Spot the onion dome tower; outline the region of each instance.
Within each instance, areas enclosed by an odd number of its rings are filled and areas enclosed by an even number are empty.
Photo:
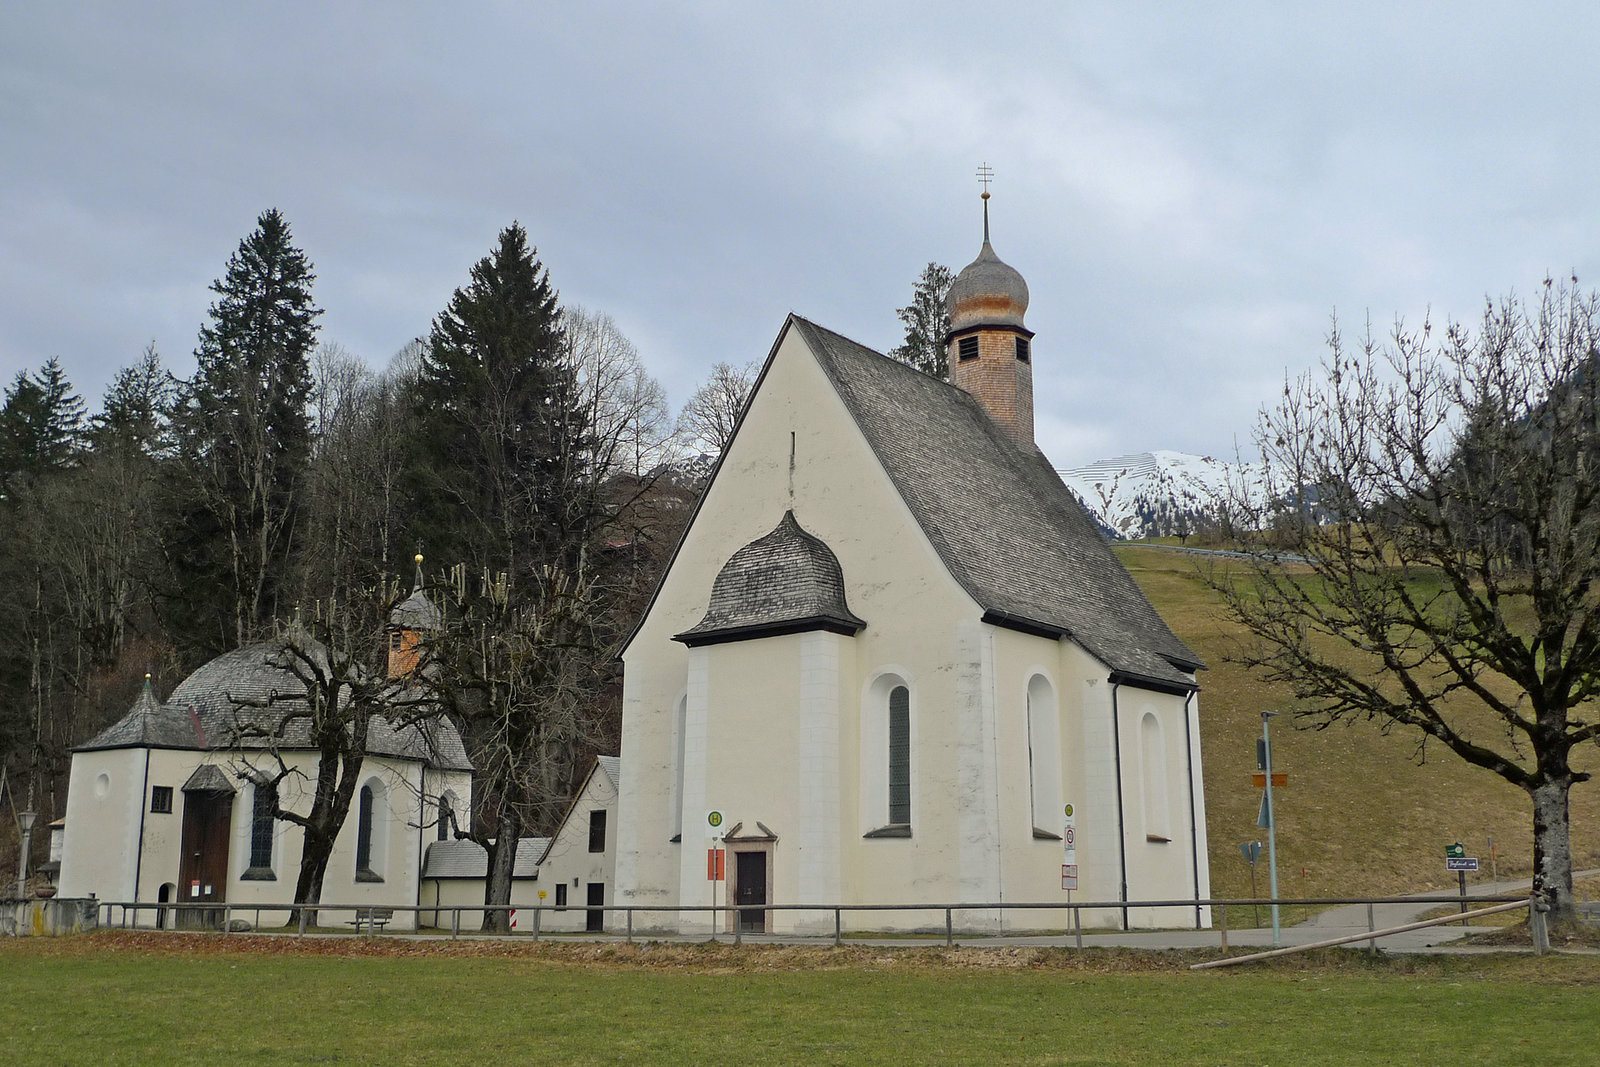
[[[975,398],[990,417],[1024,450],[1035,450],[1033,421],[1031,351],[1032,332],[1023,323],[1029,300],[1028,287],[1019,272],[999,259],[990,244],[988,205],[990,194],[985,186],[983,193],[983,242],[977,258],[960,272],[947,293],[947,308],[951,323],[947,349],[951,382]],[[986,187],[991,172],[986,165],[978,172]]]
[[[422,567],[424,557],[419,552],[414,558],[416,569],[413,592],[390,612],[388,632],[388,678],[393,679],[405,678],[416,672],[419,663],[421,638],[424,631],[436,631],[442,628],[442,617],[438,609],[425,594]]]

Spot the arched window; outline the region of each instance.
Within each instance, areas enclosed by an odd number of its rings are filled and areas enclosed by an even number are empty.
[[[248,868],[241,877],[250,880],[269,880],[274,877],[272,866],[275,823],[274,810],[277,804],[276,787],[269,782],[256,782],[252,787],[253,799],[251,817],[250,852]]]
[[[1035,675],[1030,679],[1027,692],[1028,745],[1032,826],[1035,836],[1058,840],[1062,823],[1062,762],[1058,710],[1053,686],[1043,675]]]
[[[387,820],[383,806],[384,792],[382,785],[375,778],[361,787],[359,795],[355,880],[359,882],[383,881]]]
[[[865,837],[909,837],[913,818],[913,799],[916,791],[915,746],[916,727],[911,690],[906,680],[894,674],[884,674],[876,678],[865,691],[861,718],[860,783],[861,822]]]
[[[455,814],[453,793],[447,791],[440,795],[438,802],[437,821],[437,841],[443,841],[449,840],[454,829],[454,822]]]
[[[888,700],[888,788],[889,792],[888,807],[889,823],[895,825],[909,825],[911,820],[910,755],[910,690],[902,685],[891,689]]]
[[[1147,841],[1169,842],[1171,836],[1167,787],[1167,772],[1164,741],[1159,721],[1153,712],[1146,712],[1141,718],[1140,733],[1144,812]]]

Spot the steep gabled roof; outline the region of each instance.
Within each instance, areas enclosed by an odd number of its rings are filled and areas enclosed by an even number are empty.
[[[803,337],[950,574],[984,610],[986,621],[1028,631],[1070,637],[1125,680],[1180,687],[1193,685],[1186,674],[1204,665],[1169,629],[1081,506],[1041,453],[1019,448],[983,411],[970,395],[793,314],[788,321]]]

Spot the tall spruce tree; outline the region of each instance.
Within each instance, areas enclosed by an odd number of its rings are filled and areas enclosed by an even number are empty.
[[[175,421],[179,463],[167,542],[170,580],[168,626],[191,656],[207,656],[241,644],[262,632],[275,614],[284,608],[310,445],[308,403],[311,387],[309,361],[321,312],[312,300],[313,265],[295,244],[281,212],[270,208],[229,259],[224,276],[210,287],[218,297],[200,334],[195,377],[188,383]]]
[[[516,575],[555,560],[573,548],[571,515],[576,487],[582,483],[586,426],[560,316],[557,294],[520,224],[514,223],[500,234],[495,250],[472,267],[470,285],[455,292],[446,310],[435,319],[414,387],[419,430],[410,467],[410,488],[419,513],[412,534],[426,542],[430,557]]]
[[[489,850],[485,904],[507,905],[518,839],[558,795],[564,799],[568,770],[584,734],[581,706],[600,654],[592,635],[591,546],[608,513],[597,480],[577,366],[563,329],[556,292],[520,224],[513,223],[434,322],[413,393],[419,428],[410,480],[419,515],[413,527],[433,558],[454,563],[447,624],[432,653],[438,666],[430,676],[443,705],[459,718],[479,767],[480,811],[470,834]],[[485,914],[486,928],[505,929],[504,911]]]

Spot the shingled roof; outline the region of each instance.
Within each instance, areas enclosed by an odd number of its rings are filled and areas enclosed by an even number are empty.
[[[982,608],[987,622],[1046,635],[1070,637],[1126,681],[1181,688],[1193,687],[1188,673],[1204,666],[1197,656],[1169,630],[1078,501],[1039,452],[1019,448],[983,411],[971,395],[793,314],[788,321],[810,347],[895,486],[952,576]]]
[[[139,696],[128,713],[80,746],[80,750],[92,750],[134,747],[189,749],[197,748],[195,723],[184,713],[165,707],[155,696],[148,676]]]
[[[745,638],[820,629],[853,635],[866,624],[847,607],[842,570],[835,554],[825,543],[800,527],[792,511],[787,511],[773,531],[735,551],[714,580],[708,611],[698,624],[674,638],[692,646]]]
[[[128,714],[82,746],[78,750],[142,747],[193,749],[311,749],[304,685],[288,667],[289,660],[277,644],[257,643],[223,654],[196,670],[174,689],[164,705],[157,705],[148,685]],[[417,760],[446,770],[473,770],[457,728],[444,715],[424,715],[411,722],[377,715],[369,721],[367,754]]]

